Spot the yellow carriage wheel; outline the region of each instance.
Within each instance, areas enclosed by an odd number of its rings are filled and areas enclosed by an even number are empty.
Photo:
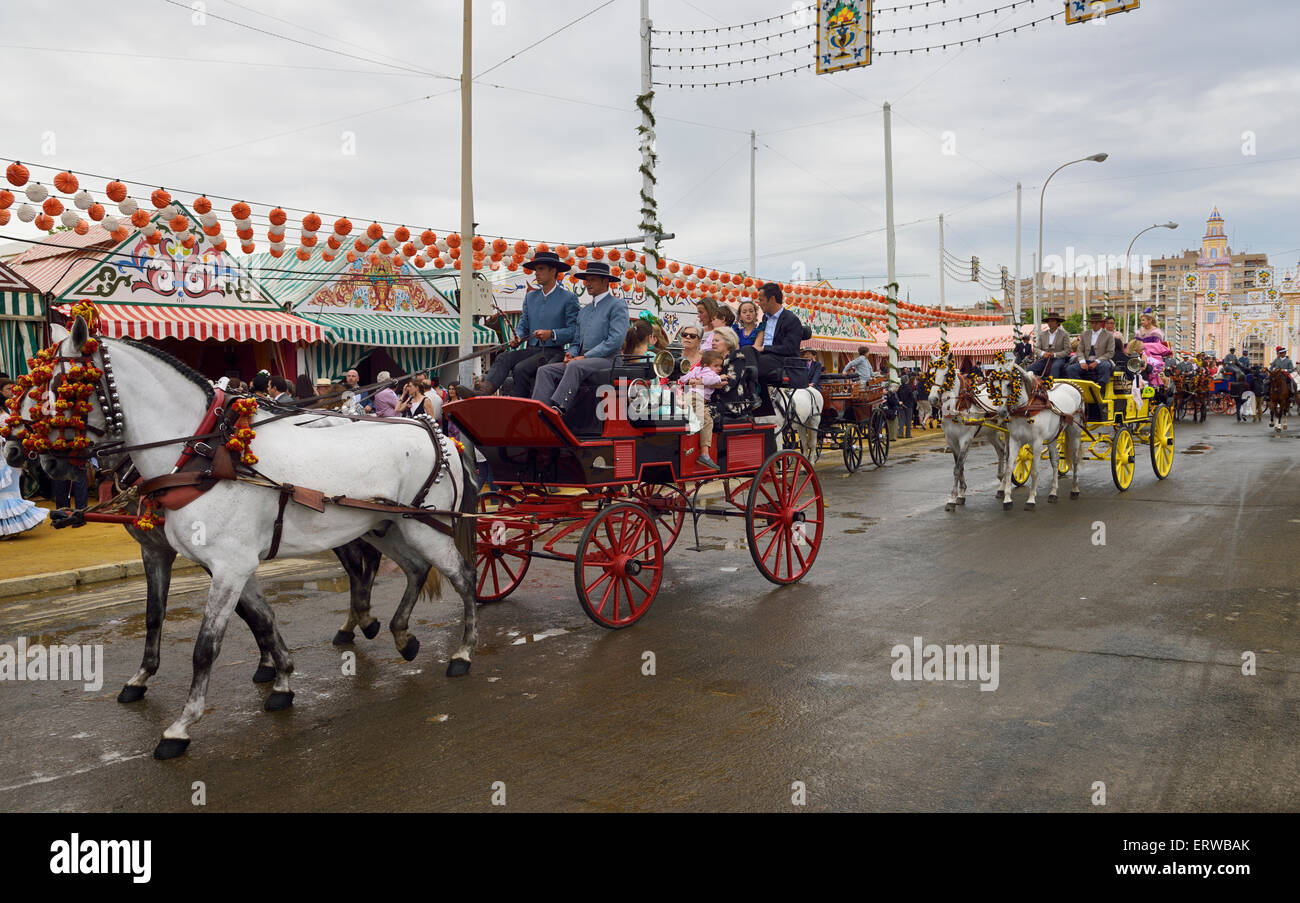
[[[1029,445],[1021,445],[1013,465],[1012,476],[1013,484],[1018,487],[1024,486],[1028,482],[1032,461],[1032,453]]]
[[[1128,490],[1133,478],[1135,461],[1133,437],[1128,427],[1124,426],[1116,429],[1111,448],[1111,466],[1113,479],[1116,486],[1120,491]]]
[[[1175,447],[1172,412],[1167,404],[1155,407],[1152,416],[1150,434],[1150,449],[1153,469],[1158,479],[1165,479],[1171,471],[1174,459]]]
[[[1070,465],[1068,457],[1068,444],[1067,431],[1063,429],[1057,439],[1058,462],[1058,475],[1064,476],[1070,473]]]

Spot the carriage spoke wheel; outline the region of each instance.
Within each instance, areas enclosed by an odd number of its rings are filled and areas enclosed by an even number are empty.
[[[499,492],[490,492],[479,495],[478,510],[480,514],[499,514],[500,518],[482,517],[476,519],[476,598],[479,603],[497,602],[507,597],[522,581],[530,564],[533,545],[532,531],[509,514],[517,502],[513,497]]]
[[[1111,446],[1111,467],[1113,479],[1117,488],[1122,491],[1127,490],[1131,484],[1135,468],[1134,464],[1135,460],[1133,435],[1127,426],[1117,428]]]
[[[1014,459],[1011,476],[1013,484],[1017,487],[1022,487],[1027,483],[1030,475],[1032,463],[1032,451],[1029,445],[1022,445]]]
[[[1159,405],[1152,414],[1150,438],[1150,450],[1153,469],[1158,479],[1164,479],[1171,473],[1175,450],[1173,419],[1172,413],[1167,405]]]
[[[654,518],[637,504],[620,502],[603,510],[593,518],[582,533],[574,566],[575,589],[584,611],[598,625],[612,629],[624,628],[634,623],[647,612],[657,593],[662,579],[663,545]]]
[[[861,467],[863,456],[864,433],[862,424],[848,424],[843,428],[841,439],[843,456],[846,469],[849,473],[854,473]]]
[[[823,526],[823,501],[819,482],[811,463],[800,453],[778,452],[767,460],[753,481],[746,509],[746,531],[748,547],[755,564],[764,577],[774,583],[787,584],[799,581],[811,568],[819,551]]]
[[[887,460],[890,442],[888,422],[882,411],[878,407],[872,414],[867,425],[867,441],[868,449],[872,462],[878,467],[883,467]]]
[[[628,488],[629,496],[652,514],[657,525],[663,546],[663,552],[667,553],[674,545],[681,531],[689,502],[682,488],[673,484],[654,484],[642,483]]]

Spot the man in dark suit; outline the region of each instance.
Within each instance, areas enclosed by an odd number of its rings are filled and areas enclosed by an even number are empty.
[[[824,371],[824,367],[816,358],[816,353],[814,349],[806,348],[802,350],[801,355],[806,362],[809,385],[816,388],[820,388],[820,384]]]
[[[764,345],[758,356],[759,382],[763,385],[783,385],[782,377],[788,378],[788,388],[806,388],[809,384],[807,367],[800,355],[800,345],[803,339],[803,325],[796,315],[784,308],[781,287],[775,283],[766,283],[760,290],[759,304],[765,315],[761,325],[764,337]]]

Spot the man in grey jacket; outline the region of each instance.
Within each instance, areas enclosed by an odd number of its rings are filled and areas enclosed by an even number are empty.
[[[1066,372],[1069,379],[1091,379],[1103,386],[1108,383],[1114,369],[1115,336],[1103,328],[1103,316],[1100,312],[1091,314],[1089,320],[1091,328],[1080,336],[1076,361],[1068,366]]]
[[[1038,335],[1036,346],[1039,358],[1027,369],[1039,376],[1048,375],[1060,379],[1064,374],[1066,363],[1070,355],[1069,336],[1062,327],[1063,318],[1058,312],[1050,312],[1044,317],[1050,329]]]
[[[614,356],[621,352],[630,323],[626,301],[609,293],[613,280],[608,262],[592,261],[577,277],[585,280],[591,303],[582,307],[579,313],[574,340],[567,350],[563,362],[547,364],[538,369],[533,398],[551,405],[563,416],[583,382],[592,379],[598,379],[601,372],[608,372],[612,365]]]

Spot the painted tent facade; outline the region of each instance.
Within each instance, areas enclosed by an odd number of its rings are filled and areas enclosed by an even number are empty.
[[[27,372],[27,361],[44,344],[46,316],[45,302],[38,290],[6,265],[0,263],[0,370],[14,378]]]
[[[322,329],[322,341],[304,348],[303,367],[312,378],[340,379],[347,370],[363,366],[373,380],[375,372],[395,366],[404,374],[429,369],[455,356],[460,336],[459,311],[450,296],[457,281],[452,276],[434,280],[406,264],[397,270],[388,256],[359,256],[354,262],[341,257],[329,262],[314,256],[307,261],[264,254],[254,255],[250,264],[298,316]],[[474,344],[479,347],[496,343],[495,335],[484,326],[475,325]]]
[[[100,330],[108,337],[144,340],[163,348],[210,378],[236,374],[247,380],[259,368],[293,378],[297,372],[295,347],[323,340],[321,328],[283,311],[272,295],[231,257],[201,236],[188,248],[159,213],[150,221],[160,239],[151,244],[143,231],[134,231],[120,243],[97,224],[84,236],[62,233],[20,255],[12,265],[19,275],[53,297],[52,311],[63,315],[75,302],[90,301],[100,310]],[[190,221],[194,214],[176,205]]]

